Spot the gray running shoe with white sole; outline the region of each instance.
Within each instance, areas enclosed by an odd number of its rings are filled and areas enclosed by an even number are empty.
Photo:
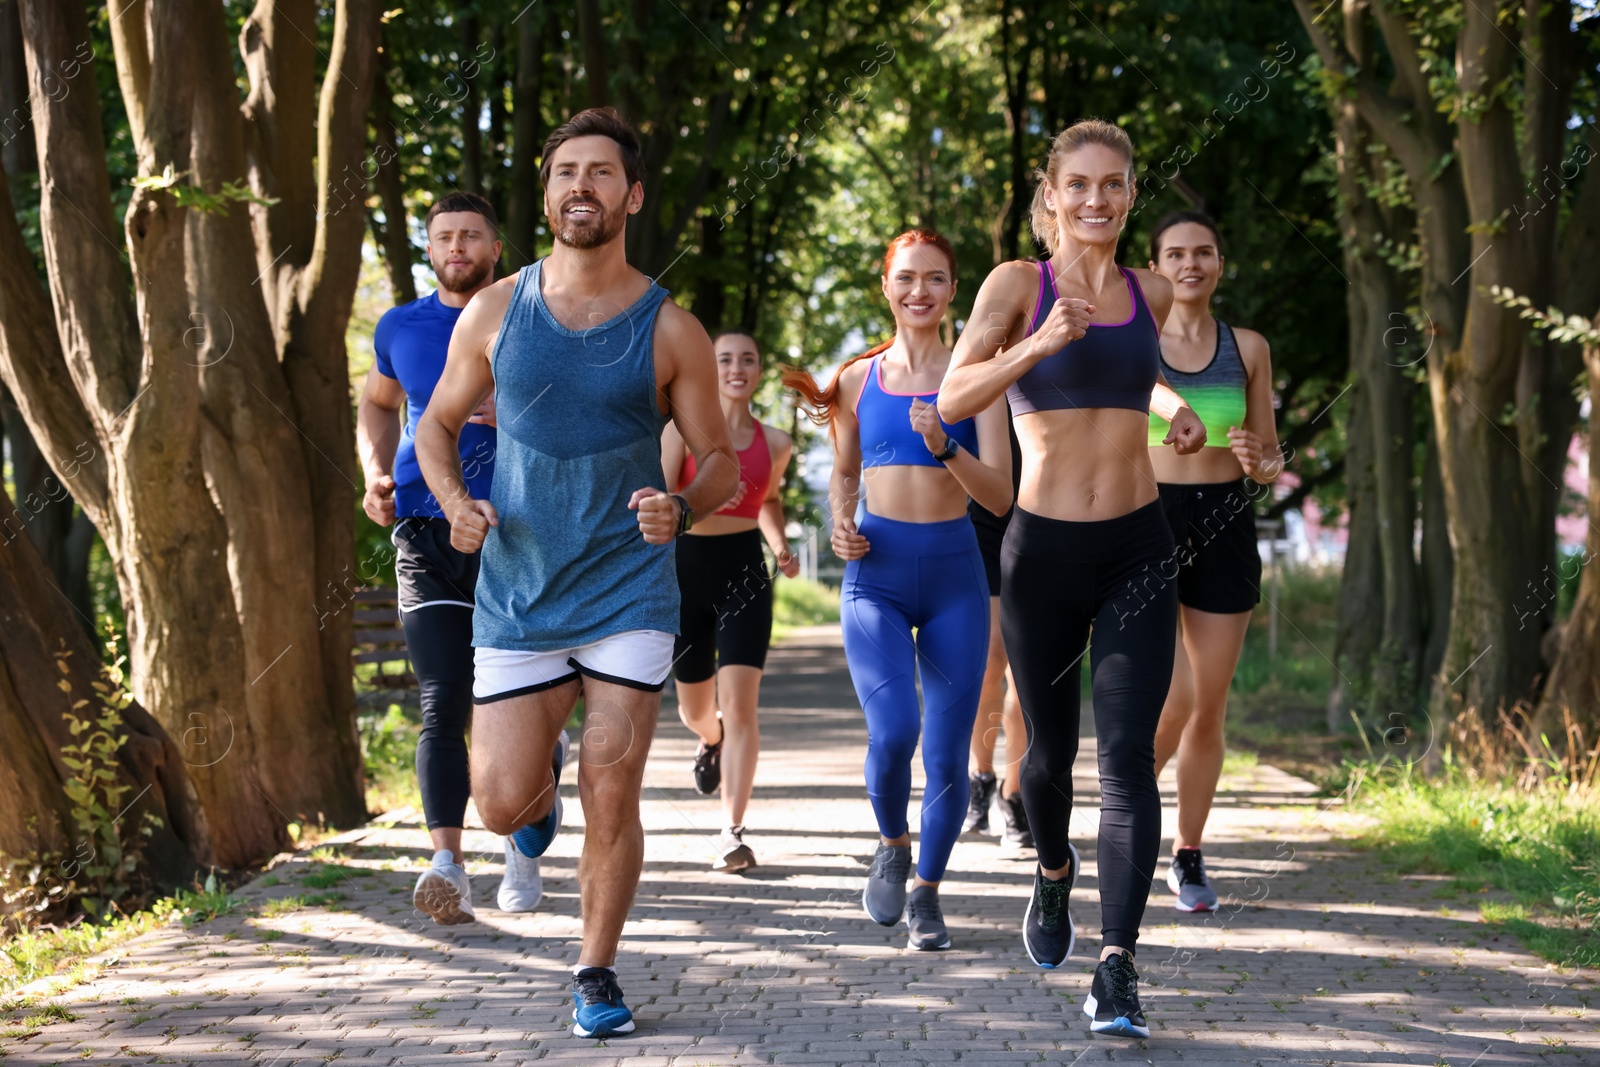
[[[911,850],[909,846],[880,845],[873,858],[863,894],[863,904],[868,916],[883,926],[897,925],[905,909],[907,896],[906,884],[911,868]]]
[[[1197,848],[1182,848],[1177,851],[1169,866],[1167,877],[1168,888],[1179,898],[1174,904],[1175,909],[1186,913],[1215,911],[1219,898],[1211,886],[1205,867],[1201,850]]]
[[[941,950],[949,948],[951,943],[947,927],[942,916],[937,887],[930,885],[922,885],[913,889],[909,896],[907,908],[910,947],[919,950]]]

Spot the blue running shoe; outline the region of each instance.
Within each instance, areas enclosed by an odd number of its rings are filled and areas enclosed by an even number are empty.
[[[572,1033],[578,1037],[594,1037],[601,1038],[634,1032],[635,1026],[631,1011],[624,1005],[614,972],[607,968],[589,967],[581,970],[573,976],[571,984],[574,1002]]]
[[[570,752],[570,739],[568,733],[563,729],[554,751],[552,762],[553,787],[555,791],[554,803],[549,813],[537,823],[525,825],[509,836],[521,855],[530,858],[538,858],[546,852],[560,827],[563,811],[559,788],[561,772]]]
[[[1091,1032],[1131,1037],[1149,1038],[1149,1028],[1138,997],[1138,977],[1131,954],[1123,952],[1101,961],[1094,974],[1089,995],[1084,1003],[1084,1012],[1091,1018]]]

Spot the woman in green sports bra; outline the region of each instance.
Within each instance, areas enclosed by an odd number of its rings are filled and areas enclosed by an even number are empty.
[[[1254,605],[1260,601],[1261,566],[1254,526],[1253,502],[1283,467],[1274,422],[1269,348],[1262,335],[1214,320],[1209,305],[1222,271],[1221,239],[1214,221],[1200,212],[1176,212],[1161,218],[1152,237],[1150,269],[1172,281],[1175,302],[1160,335],[1163,375],[1211,431],[1205,447],[1188,456],[1161,445],[1169,429],[1163,418],[1150,416],[1150,455],[1178,552],[1179,630],[1172,681],[1155,740],[1156,771],[1177,754],[1178,828],[1167,879],[1180,912],[1214,911],[1218,900],[1206,873],[1200,846],[1223,762],[1223,726],[1228,692]]]

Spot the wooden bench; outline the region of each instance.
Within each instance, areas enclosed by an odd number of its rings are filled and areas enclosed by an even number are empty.
[[[357,589],[355,599],[353,643],[354,647],[353,664],[376,664],[376,673],[371,681],[373,691],[358,694],[358,705],[365,707],[382,707],[397,701],[414,701],[418,683],[407,651],[404,632],[401,626],[396,590],[382,587]]]

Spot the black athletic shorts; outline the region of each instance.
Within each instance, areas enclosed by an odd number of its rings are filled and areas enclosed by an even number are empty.
[[[1251,611],[1260,601],[1261,560],[1258,552],[1254,519],[1254,496],[1246,479],[1208,484],[1160,484],[1160,501],[1172,531],[1180,564],[1178,578],[1179,604],[1196,610],[1225,615]]]
[[[762,550],[762,540],[758,529],[720,535],[685,535],[676,540],[676,562],[681,598],[680,629],[674,647],[674,675],[679,682],[694,683],[712,679],[719,666],[741,665],[764,669],[773,622],[773,591]]]
[[[479,571],[480,553],[462,553],[450,545],[450,523],[442,517],[411,516],[397,519],[392,537],[397,552],[396,567],[399,605],[402,611],[410,611],[428,604],[454,604],[472,608],[475,604],[475,587]]]
[[[1011,509],[1002,517],[998,517],[975,501],[969,501],[968,510],[969,517],[975,529],[985,572],[990,598],[999,596],[1001,584],[1000,553],[1012,513]]]

